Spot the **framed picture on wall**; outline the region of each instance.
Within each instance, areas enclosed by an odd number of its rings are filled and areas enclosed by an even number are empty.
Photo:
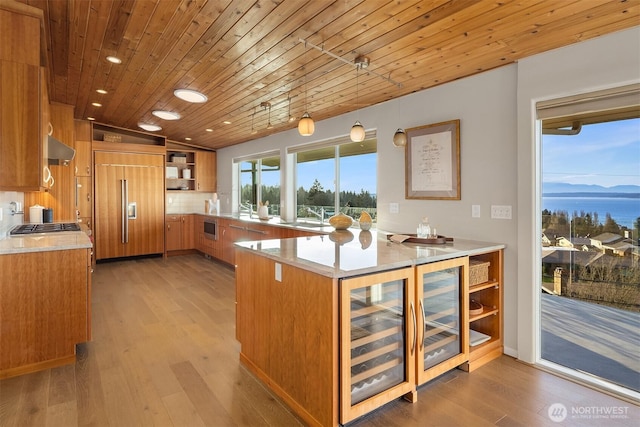
[[[407,144],[405,148],[405,195],[407,199],[461,200],[460,171],[460,119],[455,120],[406,129],[407,139]]]

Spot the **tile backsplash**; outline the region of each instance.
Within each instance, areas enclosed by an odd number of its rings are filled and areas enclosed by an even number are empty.
[[[205,200],[211,199],[213,197],[213,193],[192,192],[168,192],[166,195],[166,214],[185,213],[205,213]]]
[[[0,224],[0,229],[10,228],[16,225],[22,224],[24,220],[24,214],[18,214],[12,215],[12,209],[11,202],[17,202],[21,203],[24,209],[24,193],[12,191],[0,191],[0,208],[2,212]]]

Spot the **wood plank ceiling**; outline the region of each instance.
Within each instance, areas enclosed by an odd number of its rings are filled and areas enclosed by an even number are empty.
[[[75,105],[75,118],[93,117],[99,122],[137,130],[139,122],[159,124],[167,138],[182,142],[189,136],[192,144],[212,148],[221,148],[296,127],[298,119],[306,110],[318,121],[501,66],[541,52],[640,25],[640,0],[335,0],[19,0],[44,10],[48,45],[51,101]],[[176,88],[191,88],[202,92],[210,98],[205,104],[189,104],[172,95]],[[356,68],[311,47],[317,45],[351,63],[359,54],[370,58],[370,67],[357,73]],[[182,119],[166,122],[151,115],[157,108],[181,113]],[[118,66],[104,60],[109,54],[123,59]],[[401,84],[395,85],[366,70],[385,76]],[[260,106],[264,101],[271,104],[270,118],[268,109]],[[375,123],[365,123],[367,128],[375,127]],[[356,103],[356,80],[359,88]]]

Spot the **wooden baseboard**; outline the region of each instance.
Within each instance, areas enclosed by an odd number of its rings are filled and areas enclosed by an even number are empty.
[[[62,358],[50,360],[45,361],[23,366],[18,367],[14,368],[10,368],[0,371],[0,379],[8,378],[26,374],[65,365],[75,363],[76,359],[75,354],[70,356],[66,356]]]
[[[241,352],[240,355],[240,362],[252,373],[257,377],[289,407],[292,411],[306,422],[310,426],[322,427],[322,424],[307,411],[283,389],[269,378],[259,367],[252,362]]]
[[[177,256],[193,254],[195,254],[199,253],[199,251],[195,249],[182,249],[184,250],[180,250],[166,251],[166,254],[165,252],[166,257]]]

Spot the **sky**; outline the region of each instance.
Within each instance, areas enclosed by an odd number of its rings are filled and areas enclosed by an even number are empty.
[[[372,194],[376,194],[376,174],[377,170],[375,153],[368,155],[343,157],[341,160],[341,191],[353,191],[359,194],[362,189]],[[297,189],[301,186],[308,190],[316,178],[320,182],[324,189],[329,189],[334,190],[334,178],[335,172],[333,159],[301,163],[299,166],[297,178]],[[270,174],[263,174],[262,179],[264,185],[272,185],[276,184],[280,174],[275,174],[268,176]],[[355,171],[357,173],[349,173]]]
[[[542,166],[543,182],[558,182],[574,184],[593,184],[608,187],[619,185],[640,185],[640,119],[627,120],[583,126],[579,135],[569,136],[543,135],[542,154]]]

